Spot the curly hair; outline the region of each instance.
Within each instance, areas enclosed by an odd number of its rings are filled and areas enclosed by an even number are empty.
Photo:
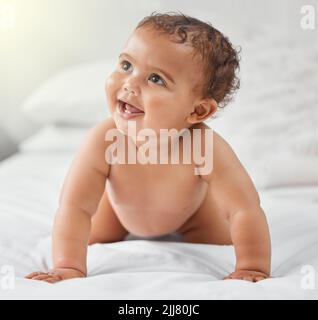
[[[216,29],[209,23],[203,22],[195,18],[179,13],[168,13],[162,14],[154,12],[140,21],[136,29],[146,26],[152,27],[156,30],[163,34],[167,34],[172,35],[175,42],[189,45],[194,48],[194,55],[198,54],[203,63],[203,82],[195,87],[195,90],[200,90],[200,94],[205,98],[213,98],[218,104],[220,108],[225,107],[233,98],[235,92],[240,86],[240,81],[238,76],[239,66],[239,50],[234,49],[229,39]]]

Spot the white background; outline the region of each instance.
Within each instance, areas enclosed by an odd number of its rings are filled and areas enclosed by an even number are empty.
[[[313,41],[317,41],[318,30],[305,31],[300,28],[301,6],[305,4],[316,5],[316,0],[269,0],[265,1],[245,0],[198,0],[194,1],[186,0],[134,0],[0,0],[0,20],[8,19],[4,14],[4,6],[12,6],[13,17],[9,17],[9,27],[0,23],[0,142],[0,148],[5,148],[12,142],[19,142],[35,131],[35,126],[23,114],[20,109],[21,104],[26,97],[40,84],[55,73],[70,65],[106,58],[115,58],[124,44],[128,36],[140,19],[154,11],[165,12],[163,11],[179,10],[185,13],[210,22],[219,29],[229,36],[235,45],[241,45],[242,35],[242,30],[249,30],[251,37],[257,37],[258,28],[268,26],[291,33],[296,37],[312,37]],[[4,138],[8,142],[4,147]]]

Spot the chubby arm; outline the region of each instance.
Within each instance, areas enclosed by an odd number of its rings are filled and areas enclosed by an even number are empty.
[[[226,278],[229,278],[256,281],[269,277],[271,268],[271,249],[270,236],[268,226],[264,212],[260,205],[260,201],[259,196],[248,174],[231,148],[216,132],[214,132],[213,149],[213,169],[210,174],[201,177],[211,185],[212,198],[215,199],[217,207],[222,208],[223,213],[230,223],[230,230],[232,241],[234,245],[236,257],[236,264],[235,271]]]
[[[109,173],[109,166],[105,160],[105,151],[107,147],[107,143],[105,140],[105,135],[107,131],[112,125],[112,119],[107,119],[99,124],[89,131],[79,151],[76,155],[74,159],[64,182],[54,223],[52,240],[53,258],[53,270],[49,273],[34,273],[26,277],[27,278],[52,282],[69,278],[87,276],[86,262],[87,248],[91,225],[91,217],[95,213],[105,188],[105,184]]]

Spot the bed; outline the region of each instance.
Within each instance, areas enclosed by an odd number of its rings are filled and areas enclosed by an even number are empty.
[[[15,275],[14,288],[0,290],[0,299],[20,298],[35,299],[63,298],[114,299],[271,299],[317,298],[317,288],[314,289],[307,283],[311,265],[314,270],[318,265],[318,186],[311,186],[275,188],[261,192],[262,205],[269,221],[273,247],[272,278],[258,283],[251,283],[237,280],[221,281],[222,277],[233,270],[235,261],[233,247],[185,243],[175,235],[163,238],[140,239],[131,235],[126,241],[108,244],[96,244],[88,248],[88,278],[70,280],[53,285],[41,282],[27,280],[22,277],[33,270],[47,270],[51,263],[50,248],[52,221],[61,185],[79,140],[85,135],[86,129],[78,129],[48,127],[33,136],[33,141],[28,142],[20,153],[4,161],[0,168],[0,266],[13,266]],[[59,144],[65,150],[58,150]],[[69,150],[65,148],[69,141]]]
[[[222,281],[223,277],[234,270],[235,258],[232,246],[223,246],[184,243],[178,236],[173,234],[162,238],[140,238],[130,235],[122,242],[89,246],[88,257],[88,277],[84,279],[72,279],[52,285],[44,282],[25,280],[24,276],[32,271],[46,270],[52,265],[50,248],[52,223],[62,183],[75,152],[89,128],[97,120],[106,117],[104,94],[102,88],[106,72],[114,63],[103,61],[71,68],[48,80],[24,102],[23,110],[41,124],[41,129],[20,145],[18,153],[0,163],[0,300],[5,299],[318,299],[318,131],[317,92],[314,88],[314,83],[318,83],[317,74],[312,67],[317,65],[317,44],[306,38],[294,40],[292,36],[263,31],[261,37],[249,38],[243,47],[245,54],[242,63],[242,89],[233,106],[210,122],[213,128],[229,141],[250,173],[260,194],[261,202],[269,223],[272,242],[272,278],[257,283],[235,280]],[[277,72],[281,66],[285,66],[284,72]],[[305,73],[302,82],[296,81]]]

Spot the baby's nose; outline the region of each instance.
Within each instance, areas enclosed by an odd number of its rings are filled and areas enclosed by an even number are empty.
[[[139,89],[137,85],[135,84],[130,83],[132,82],[126,82],[123,87],[124,91],[128,92],[128,93],[136,95],[136,96],[139,95]]]

